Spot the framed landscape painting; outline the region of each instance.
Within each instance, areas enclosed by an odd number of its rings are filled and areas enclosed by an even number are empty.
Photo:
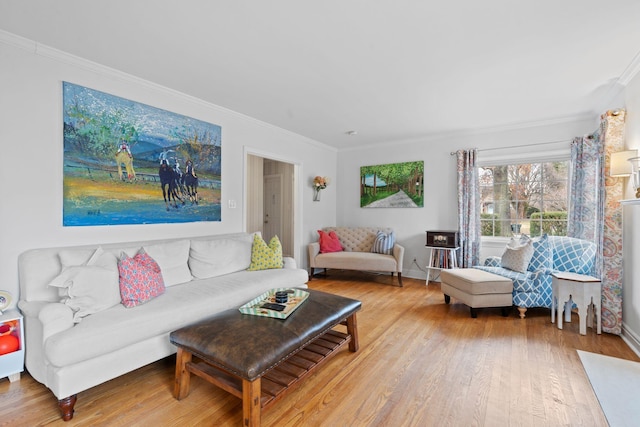
[[[204,221],[221,221],[221,127],[216,125],[63,81],[63,226],[70,226],[172,223]]]
[[[360,206],[364,208],[415,208],[424,206],[424,162],[420,161],[366,166],[360,167]]]

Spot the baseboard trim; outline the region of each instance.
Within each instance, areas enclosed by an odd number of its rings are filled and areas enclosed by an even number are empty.
[[[418,269],[414,268],[411,269],[407,270],[403,270],[402,274],[404,278],[405,277],[413,279],[422,280],[426,280],[426,273]]]
[[[622,332],[621,337],[634,352],[640,357],[640,335],[636,333],[632,330],[628,328],[623,321],[622,328]]]

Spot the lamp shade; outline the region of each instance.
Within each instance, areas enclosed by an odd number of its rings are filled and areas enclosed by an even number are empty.
[[[613,177],[627,177],[631,176],[632,172],[632,164],[627,160],[638,155],[638,150],[628,150],[611,154],[610,171],[609,175]]]

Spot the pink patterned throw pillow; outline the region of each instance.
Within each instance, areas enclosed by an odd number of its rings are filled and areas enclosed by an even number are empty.
[[[154,259],[144,252],[139,252],[132,258],[123,253],[118,263],[120,292],[123,305],[128,308],[134,307],[142,304],[164,293],[165,287],[160,268]]]

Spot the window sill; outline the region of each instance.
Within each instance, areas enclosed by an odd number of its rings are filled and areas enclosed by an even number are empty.
[[[510,241],[510,237],[496,237],[482,236],[481,239],[482,245],[488,247],[503,247]]]

